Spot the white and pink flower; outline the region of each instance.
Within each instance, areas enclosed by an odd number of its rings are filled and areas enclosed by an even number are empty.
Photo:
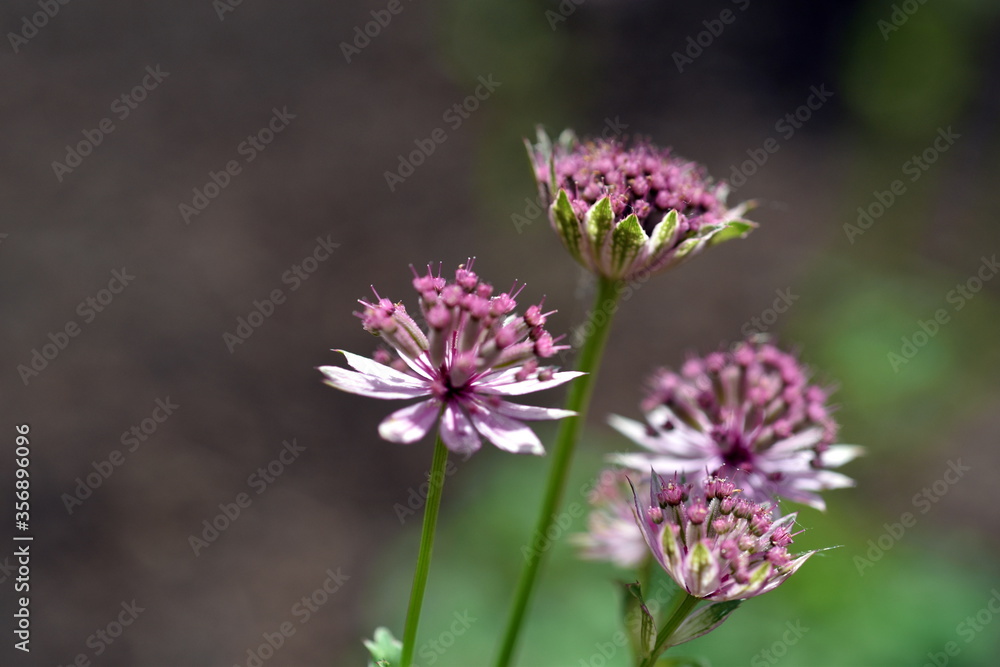
[[[550,312],[543,312],[541,304],[529,306],[523,316],[514,314],[519,288],[494,296],[492,286],[479,280],[470,262],[458,268],[452,283],[428,270],[426,275],[414,274],[413,286],[420,295],[420,307],[428,328],[426,334],[401,304],[377,296],[374,303],[360,301],[365,307],[359,315],[365,329],[388,342],[399,356],[392,364],[386,351],[371,359],[340,350],[354,371],[334,366],[319,367],[328,385],[347,392],[383,399],[424,399],[389,415],[379,426],[379,434],[388,441],[407,444],[422,440],[437,422],[443,443],[453,452],[470,455],[481,447],[481,435],[502,450],[517,453],[544,454],[544,448],[535,434],[523,421],[565,418],[576,414],[571,411],[523,405],[505,399],[558,386],[581,375],[577,372],[559,372],[538,362],[562,349],[543,327]]]

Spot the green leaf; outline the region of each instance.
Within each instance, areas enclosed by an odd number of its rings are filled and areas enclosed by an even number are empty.
[[[605,196],[591,207],[587,212],[585,218],[585,227],[587,236],[590,241],[593,248],[598,249],[602,247],[605,237],[612,229],[614,222],[614,218],[609,197]]]
[[[735,220],[724,225],[719,229],[709,235],[709,247],[731,239],[744,237],[757,226],[755,223],[743,220]]]
[[[680,545],[678,543],[678,538],[668,524],[661,524],[660,531],[661,531],[660,540],[664,554],[667,560],[676,571],[679,568],[682,557]]]
[[[692,550],[689,556],[688,566],[689,570],[694,573],[697,581],[697,590],[691,590],[691,594],[700,597],[711,593],[718,585],[719,568],[716,558],[703,541],[699,541]],[[689,591],[691,583],[688,579]]]
[[[693,237],[685,240],[678,246],[671,261],[671,264],[676,264],[687,258],[687,256],[693,254],[697,251],[704,245],[706,241],[704,237]]]
[[[660,250],[676,242],[676,236],[679,220],[676,210],[672,210],[653,228],[650,238],[650,256],[655,256]]]
[[[703,607],[692,614],[673,632],[667,640],[666,645],[672,647],[700,637],[713,630],[723,623],[730,614],[742,604],[743,600],[733,600],[713,603]]]
[[[539,125],[536,128],[536,133],[537,143],[533,147],[547,159],[551,157],[553,152],[551,139],[550,139],[543,126]]]
[[[655,620],[646,605],[639,582],[625,584],[625,617],[624,622],[634,653],[642,659],[646,659],[649,655],[655,642],[656,630]]]
[[[612,243],[611,247],[612,257],[612,271],[614,275],[620,276],[639,253],[648,240],[646,233],[642,228],[635,214],[631,214],[614,228],[612,235]]]
[[[374,640],[362,640],[365,646],[371,654],[372,658],[368,663],[369,667],[396,667],[402,663],[402,642],[394,638],[390,630],[384,627],[378,627],[374,633]]]
[[[575,133],[572,129],[567,128],[561,132],[557,141],[559,145],[563,150],[568,151],[572,150],[574,146],[578,143],[578,139]]]
[[[554,152],[552,142],[542,126],[538,125],[536,128],[536,133],[537,143],[532,144],[525,138],[525,143],[534,174],[536,154],[541,157],[544,163],[548,166],[549,176],[549,183],[547,189],[550,197],[558,184],[556,180],[554,164]],[[540,183],[541,187],[545,187],[545,185]]]
[[[558,234],[574,258],[583,265],[582,250],[581,246],[582,238],[580,223],[575,214],[565,190],[560,190],[550,210],[556,224]]]

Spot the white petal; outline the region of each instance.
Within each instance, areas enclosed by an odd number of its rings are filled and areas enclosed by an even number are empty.
[[[436,420],[440,412],[440,403],[434,399],[430,399],[396,411],[389,415],[379,426],[379,433],[382,438],[389,441],[404,444],[409,444],[421,440],[427,433]]]
[[[481,447],[481,440],[472,424],[461,408],[451,403],[445,410],[441,419],[440,433],[443,441],[449,450],[458,453],[465,454],[466,459]]]
[[[659,440],[658,435],[649,435],[646,424],[617,415],[613,414],[608,416],[607,422],[610,426],[629,439],[646,448],[652,450],[659,450]]]
[[[800,432],[782,440],[776,442],[766,450],[769,457],[776,457],[786,455],[794,455],[799,451],[812,447],[821,441],[823,436],[823,429],[820,427],[813,427]]]
[[[333,350],[344,355],[348,364],[354,369],[367,375],[374,376],[387,382],[423,386],[423,380],[395,369],[390,366],[377,362],[371,359],[342,350]]]
[[[513,403],[506,401],[500,401],[497,406],[491,406],[486,409],[492,409],[501,414],[515,419],[528,420],[547,420],[560,419],[578,414],[573,411],[561,409],[522,405]]]
[[[581,372],[571,371],[556,372],[551,379],[546,381],[531,379],[519,382],[510,380],[513,376],[507,376],[508,370],[496,376],[485,376],[476,383],[476,390],[481,393],[499,395],[522,395],[558,386],[585,374]]]
[[[699,422],[701,429],[693,427],[679,417],[667,406],[662,404],[653,408],[646,413],[647,422],[657,427],[658,430],[667,431],[664,425],[669,421],[673,427],[669,432],[682,434],[686,437],[704,439],[709,438],[708,433],[714,425],[701,411],[695,411],[692,416]]]
[[[849,477],[837,472],[826,470],[818,470],[799,479],[794,480],[795,486],[801,489],[808,490],[827,490],[843,488],[849,488],[855,486],[855,481]]]
[[[514,453],[523,453],[539,455],[544,454],[544,449],[540,441],[530,428],[518,421],[511,419],[493,411],[483,410],[471,413],[471,419],[477,430],[499,448]]]
[[[689,459],[658,455],[638,453],[633,454],[624,453],[610,455],[607,461],[648,474],[650,467],[659,474],[667,477],[674,472],[702,472],[715,470],[722,466],[722,461],[713,457],[693,458]]]
[[[863,447],[853,445],[839,444],[837,445],[831,445],[829,449],[823,453],[821,459],[824,467],[829,468],[836,468],[860,456],[864,455],[865,452]]]
[[[324,366],[317,369],[326,376],[325,383],[335,388],[351,393],[382,399],[403,399],[424,396],[430,393],[428,388],[415,379],[410,383],[405,384],[394,382],[389,382],[377,377],[333,366]]]
[[[642,423],[616,415],[609,415],[608,424],[638,444],[654,452],[685,458],[701,458],[714,454],[716,447],[711,437],[683,423],[670,412],[650,411],[649,416],[649,424],[661,425],[669,421],[675,426],[669,431],[654,427],[655,434],[650,436],[649,427]],[[666,417],[667,413],[674,418]]]

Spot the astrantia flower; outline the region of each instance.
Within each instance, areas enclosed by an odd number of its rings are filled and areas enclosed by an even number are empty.
[[[423,277],[414,273],[414,286],[427,327],[426,334],[400,304],[378,297],[358,314],[366,330],[381,337],[394,348],[406,370],[340,350],[354,371],[332,366],[319,367],[329,385],[348,392],[383,399],[427,398],[420,402],[397,411],[382,422],[378,431],[384,439],[402,444],[420,441],[440,418],[440,435],[447,449],[468,455],[481,448],[480,434],[502,449],[518,453],[542,454],[544,450],[536,435],[521,420],[558,419],[575,414],[569,411],[516,404],[502,399],[558,386],[582,374],[575,372],[554,372],[553,368],[539,366],[538,359],[549,357],[561,349],[544,327],[548,315],[539,304],[528,307],[523,316],[513,314],[519,289],[493,296],[492,286],[479,280],[470,263],[457,269],[453,283],[429,271]]]
[[[593,508],[588,519],[588,532],[573,535],[571,539],[580,549],[581,556],[586,559],[609,561],[623,568],[635,568],[649,558],[649,551],[633,516],[633,498],[625,472],[617,469],[609,469],[602,472],[595,487],[591,492],[588,499]],[[640,487],[639,494],[643,492],[648,483]]]
[[[651,392],[643,403],[647,425],[614,415],[608,421],[615,428],[651,452],[615,455],[611,461],[644,472],[652,468],[661,474],[692,473],[697,481],[707,473],[731,478],[739,484],[748,498],[760,502],[780,496],[821,509],[826,507],[819,491],[853,486],[853,480],[833,470],[864,452],[859,446],[833,444],[838,428],[826,404],[829,391],[808,382],[808,373],[796,358],[765,341],[744,341],[731,350],[688,360],[679,374],[663,369],[654,374]]]
[[[629,148],[619,141],[600,140],[579,142],[571,132],[565,132],[555,146],[540,129],[537,144],[528,147],[542,199],[548,207],[551,224],[575,259],[592,272],[613,279],[624,280],[665,270],[693,256],[705,248],[728,239],[745,236],[756,225],[741,218],[749,204],[726,208],[728,185],[710,181],[701,166],[672,156],[669,149],[661,149],[645,141],[637,141]]]
[[[768,592],[781,584],[816,552],[808,552],[795,556],[789,554],[788,547],[793,541],[789,531],[797,516],[793,513],[774,521],[769,506],[757,504],[738,496],[738,490],[730,480],[715,477],[704,480],[700,486],[704,491],[691,496],[691,486],[673,481],[666,483],[659,475],[653,474],[648,506],[634,494],[635,519],[654,558],[678,584],[694,597],[714,601],[746,599]]]

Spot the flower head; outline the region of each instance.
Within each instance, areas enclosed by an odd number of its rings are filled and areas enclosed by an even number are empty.
[[[588,532],[573,535],[571,539],[580,549],[581,556],[586,559],[609,561],[622,568],[636,568],[650,556],[640,530],[633,516],[633,501],[628,479],[621,469],[607,469],[602,472],[588,499],[593,509],[588,519]]]
[[[498,447],[511,452],[541,454],[544,450],[536,435],[521,420],[558,419],[575,414],[570,411],[529,406],[508,402],[501,397],[520,395],[558,386],[582,374],[577,372],[557,372],[538,363],[562,349],[544,328],[548,314],[540,304],[529,306],[523,316],[514,313],[518,288],[494,296],[492,286],[479,280],[470,263],[459,267],[452,282],[433,274],[429,266],[426,275],[414,274],[413,286],[419,294],[420,309],[427,326],[426,334],[401,304],[376,296],[374,302],[361,301],[364,309],[358,314],[365,329],[386,341],[400,357],[393,362],[384,350],[372,360],[339,349],[355,372],[334,366],[319,367],[328,385],[352,393],[383,399],[402,399],[423,397],[427,399],[397,411],[382,422],[378,431],[385,440],[401,443],[413,443],[423,438],[440,417],[440,435],[449,450],[469,454],[481,448],[480,434]]]
[[[738,497],[738,490],[729,479],[711,477],[701,482],[702,493],[694,492],[691,486],[678,482],[676,476],[670,483],[653,473],[648,505],[640,503],[638,494],[634,492],[634,517],[653,556],[678,585],[694,597],[715,601],[746,599],[773,590],[798,569],[815,551],[791,556],[788,549],[793,537],[789,530],[797,518],[794,513],[775,520],[769,507]]]
[[[567,130],[556,145],[539,129],[538,143],[528,147],[542,199],[547,204],[551,223],[573,257],[590,271],[608,278],[625,280],[662,271],[677,265],[707,247],[728,239],[745,236],[756,224],[740,218],[750,205],[744,204],[731,209],[725,206],[728,185],[710,181],[701,166],[678,158],[646,141],[636,141],[629,147],[616,140],[579,141]]]
[[[832,470],[860,455],[864,451],[858,446],[832,444],[837,436],[837,426],[827,405],[829,391],[808,382],[808,373],[795,357],[766,342],[750,339],[729,350],[687,360],[679,374],[663,368],[653,376],[651,391],[643,403],[647,425],[615,415],[608,420],[612,426],[651,452],[614,455],[613,462],[641,471],[656,470],[662,473],[694,473],[698,480],[707,473],[732,478],[742,486],[747,497],[757,502],[783,497],[824,510],[826,506],[817,491],[853,486],[853,480]]]

